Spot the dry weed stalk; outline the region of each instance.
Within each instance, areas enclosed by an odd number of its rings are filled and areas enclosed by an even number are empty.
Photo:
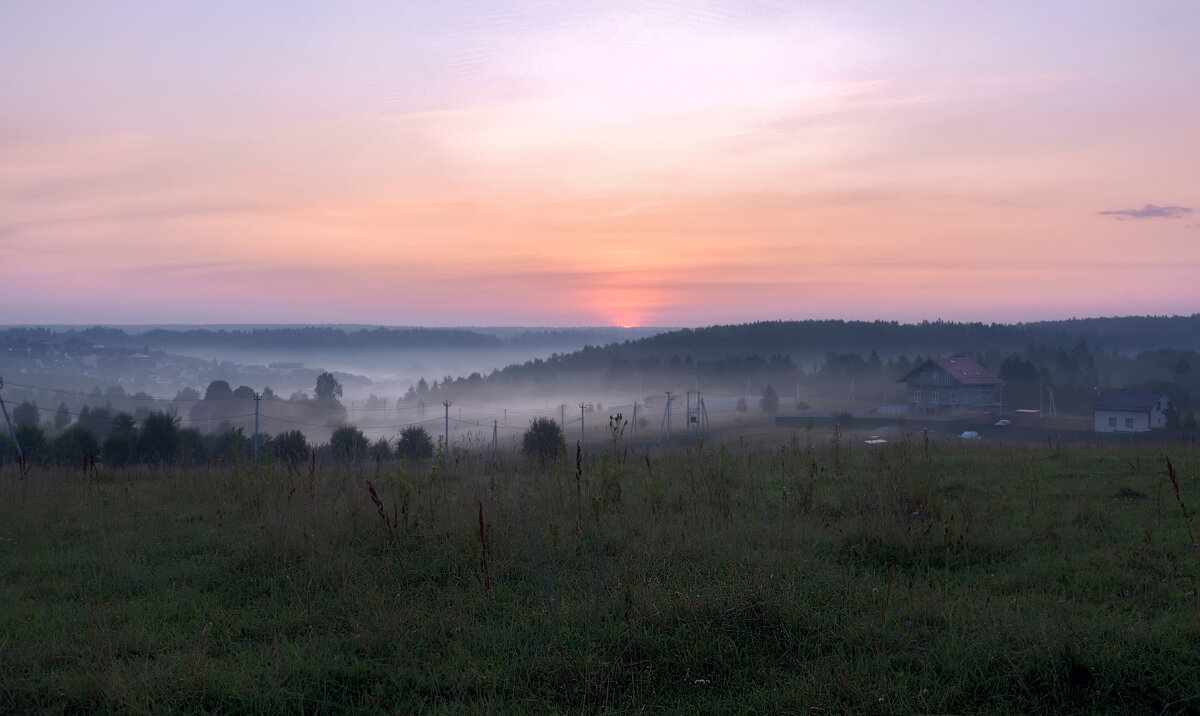
[[[1193,521],[1193,517],[1188,511],[1180,493],[1180,488],[1177,474],[1172,462],[1169,457],[1164,456],[1166,460],[1168,475],[1173,488],[1174,494],[1183,514],[1191,545],[1195,554],[1200,558],[1200,544],[1197,543]]]
[[[490,600],[492,596],[492,592],[488,556],[486,534],[482,503],[481,501],[477,501],[478,507],[478,516],[479,536],[481,547],[482,570],[483,572],[485,596]]]
[[[581,533],[582,511],[581,480],[582,472],[582,450],[581,445],[577,440],[576,461],[576,477],[577,499],[577,533]]]
[[[389,534],[394,534],[393,524],[385,512],[383,504],[371,482],[368,480],[366,483],[371,500],[376,507],[377,511]]]

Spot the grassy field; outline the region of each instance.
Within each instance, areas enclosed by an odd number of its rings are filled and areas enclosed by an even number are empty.
[[[26,481],[9,467],[0,476],[0,712],[377,712],[381,711],[859,713],[968,712],[1194,712],[1200,709],[1200,537],[1191,510],[1200,506],[1200,449],[1190,445],[1149,448],[1004,448],[925,441],[920,434],[873,449],[831,433],[800,433],[773,447],[710,444],[648,457],[613,447],[578,467],[573,457],[545,466],[511,457],[491,466],[481,454],[453,454],[446,465],[395,463],[288,468],[282,465],[83,472],[38,470]]]

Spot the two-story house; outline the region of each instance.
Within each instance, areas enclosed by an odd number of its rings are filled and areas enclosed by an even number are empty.
[[[987,414],[999,414],[1002,410],[1002,381],[974,360],[966,357],[951,357],[947,358],[930,358],[914,368],[899,381],[907,385],[906,401],[909,414],[915,416],[955,415],[972,413]]]

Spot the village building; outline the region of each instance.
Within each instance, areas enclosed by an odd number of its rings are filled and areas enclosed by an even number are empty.
[[[972,358],[957,356],[946,358],[931,358],[919,364],[899,381],[907,385],[906,400],[908,414],[921,417],[973,414],[998,414],[1002,412],[1002,381]]]
[[[1167,424],[1167,412],[1170,406],[1170,399],[1161,391],[1149,389],[1105,389],[1099,394],[1093,408],[1094,426],[1095,432],[1148,432],[1152,430],[1165,428]]]

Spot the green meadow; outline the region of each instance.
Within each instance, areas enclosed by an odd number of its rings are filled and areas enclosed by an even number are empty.
[[[485,451],[453,451],[442,460],[95,469],[37,468],[25,479],[10,464],[0,475],[0,710],[7,713],[668,712],[777,713],[1186,713],[1200,710],[1200,523],[1200,450],[1192,445],[1121,447],[996,446],[927,440],[919,433],[876,447],[830,433],[783,435],[783,445],[696,444],[670,452],[629,452],[617,439],[579,464],[573,454],[545,463],[510,455],[493,464]]]

